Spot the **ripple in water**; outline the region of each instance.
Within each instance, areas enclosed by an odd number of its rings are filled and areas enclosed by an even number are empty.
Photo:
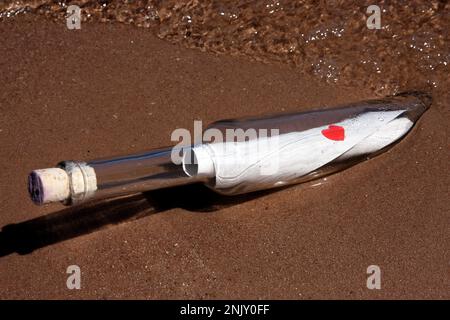
[[[174,42],[179,42],[190,48],[198,48],[206,51],[248,56],[259,61],[288,63],[302,72],[315,75],[328,82],[369,88],[379,95],[396,93],[401,90],[414,89],[431,90],[446,93],[450,87],[449,79],[450,49],[450,3],[445,0],[421,1],[378,1],[381,11],[381,30],[371,30],[367,28],[367,8],[374,1],[361,1],[357,4],[339,0],[319,1],[265,0],[217,1],[213,0],[167,1],[126,1],[100,0],[61,1],[37,0],[32,1],[18,0],[0,3],[0,17],[5,19],[19,14],[35,13],[59,20],[64,19],[67,5],[78,4],[83,9],[83,21],[117,21],[151,29],[158,37]]]

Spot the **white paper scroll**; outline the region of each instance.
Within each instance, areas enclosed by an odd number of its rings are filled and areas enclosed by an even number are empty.
[[[379,150],[392,143],[408,132],[413,123],[405,117],[398,118],[405,110],[387,111],[368,112],[353,118],[300,132],[293,132],[271,137],[255,139],[249,141],[216,143],[199,145],[193,148],[197,160],[195,174],[215,177],[215,188],[229,188],[241,184],[255,184],[262,183],[283,184],[312,172],[337,158],[346,159],[358,155],[371,153]],[[192,171],[186,173],[192,176]]]

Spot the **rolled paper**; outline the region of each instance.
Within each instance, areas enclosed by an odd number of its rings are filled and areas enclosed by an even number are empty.
[[[367,112],[343,121],[298,132],[291,132],[272,137],[268,137],[239,142],[231,142],[204,144],[193,147],[193,152],[199,168],[205,167],[205,163],[213,163],[214,171],[208,171],[209,177],[214,178],[214,188],[225,189],[239,187],[239,193],[247,192],[266,187],[285,185],[296,179],[306,175],[337,159],[344,160],[353,157],[376,152],[398,140],[410,129],[413,123],[408,118],[399,118],[406,110],[398,110],[394,111],[387,111]],[[185,163],[189,158],[183,158]],[[197,170],[192,171],[185,174],[189,174]]]

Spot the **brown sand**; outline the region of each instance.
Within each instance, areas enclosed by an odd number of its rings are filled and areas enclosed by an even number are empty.
[[[190,50],[157,39],[144,29],[115,24],[86,23],[80,31],[68,31],[63,23],[57,24],[40,19],[19,17],[1,23],[0,73],[0,121],[1,169],[0,298],[280,298],[299,299],[324,298],[449,298],[449,225],[448,124],[450,119],[447,99],[439,98],[407,137],[387,153],[320,181],[266,194],[223,199],[201,188],[191,187],[150,193],[87,207],[67,209],[60,205],[36,207],[27,199],[26,176],[31,169],[51,166],[62,159],[86,159],[115,154],[128,153],[170,144],[170,133],[177,127],[192,128],[193,119],[210,120],[271,112],[301,110],[371,98],[373,93],[362,88],[328,85],[303,75],[285,65],[267,65],[240,58],[213,55]],[[366,289],[366,268],[372,264],[380,265],[382,272],[382,290]],[[66,267],[73,264],[80,266],[82,273],[82,290],[66,289]]]

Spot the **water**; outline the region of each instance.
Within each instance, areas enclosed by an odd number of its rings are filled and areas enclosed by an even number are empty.
[[[371,88],[375,94],[383,95],[396,93],[403,90],[417,89],[443,93],[449,92],[450,44],[450,3],[446,1],[376,1],[381,10],[381,30],[371,30],[365,25],[369,14],[365,10],[375,1],[360,1],[356,4],[349,1],[322,1],[260,0],[184,1],[170,0],[132,1],[92,0],[68,1],[32,0],[7,1],[0,5],[0,17],[6,18],[22,14],[36,13],[58,20],[65,19],[66,6],[77,3],[83,10],[82,21],[110,21],[131,24],[149,29],[159,37],[169,41],[181,43],[187,47],[217,53],[248,56],[258,61],[288,63],[301,72],[312,74],[330,83]]]

